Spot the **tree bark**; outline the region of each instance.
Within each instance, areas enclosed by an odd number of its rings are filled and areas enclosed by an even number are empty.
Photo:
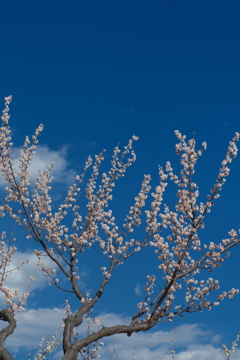
[[[13,359],[9,352],[5,347],[4,342],[8,336],[12,334],[14,331],[16,327],[16,320],[12,311],[8,309],[2,309],[4,310],[0,311],[0,320],[5,321],[6,321],[10,324],[9,325],[0,331],[0,360],[13,360]]]

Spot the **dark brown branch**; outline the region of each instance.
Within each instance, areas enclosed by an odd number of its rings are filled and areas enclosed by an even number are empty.
[[[81,340],[76,341],[76,342],[69,347],[65,354],[63,358],[63,360],[76,360],[80,350],[92,343],[102,338],[107,336],[111,336],[115,334],[126,334],[130,337],[132,333],[143,331],[146,331],[150,329],[154,326],[156,322],[152,320],[153,321],[148,321],[143,323],[135,326],[131,325],[118,325],[110,327],[104,327],[102,328],[98,331],[88,336]]]
[[[8,309],[2,309],[4,310],[0,311],[0,320],[5,321],[9,323],[9,325],[0,331],[0,360],[13,360],[12,356],[10,354],[6,348],[5,349],[4,342],[7,337],[13,333],[16,327],[16,319],[14,318],[14,314]]]

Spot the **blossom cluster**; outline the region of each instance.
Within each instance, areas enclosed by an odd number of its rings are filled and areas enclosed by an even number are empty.
[[[225,344],[222,344],[222,348],[223,348],[226,359],[229,360],[230,357],[234,352],[238,344],[240,338],[240,334],[239,332],[236,338],[233,342],[230,350],[227,348]]]
[[[34,276],[30,276],[28,284],[28,289],[21,295],[18,289],[11,290],[6,284],[7,279],[12,275],[14,271],[19,270],[23,265],[28,263],[28,260],[23,261],[20,265],[14,268],[12,265],[12,259],[16,252],[17,248],[10,244],[16,240],[12,238],[12,239],[8,240],[6,238],[7,236],[5,231],[1,233],[0,252],[0,291],[4,294],[5,300],[5,304],[9,306],[10,310],[14,312],[19,311],[23,311],[24,309],[23,305],[25,304],[29,295],[30,290],[32,281],[36,280]]]
[[[55,333],[52,337],[52,340],[46,340],[46,333],[44,332],[40,342],[39,345],[38,349],[33,359],[35,360],[39,360],[46,359],[47,355],[53,353],[62,343],[62,334],[60,333],[59,332],[60,327],[59,329],[57,329]],[[28,359],[29,360],[30,360],[29,356],[31,356],[31,351],[28,355],[27,353]]]
[[[166,319],[170,321],[177,313],[180,317],[184,311],[201,311],[206,307],[209,311],[212,305],[218,305],[221,300],[232,297],[238,293],[238,289],[232,289],[217,296],[217,301],[211,301],[207,298],[211,292],[219,289],[219,282],[210,278],[205,281],[199,279],[199,274],[202,268],[209,271],[220,266],[229,255],[229,249],[240,243],[239,232],[233,229],[228,233],[230,237],[217,243],[202,244],[197,231],[204,227],[204,218],[214,204],[213,200],[218,198],[228,175],[230,171],[228,165],[237,154],[238,150],[236,144],[239,139],[239,133],[236,133],[229,145],[226,156],[222,163],[214,187],[210,191],[211,195],[208,195],[206,203],[198,203],[199,191],[198,186],[193,180],[196,162],[206,148],[206,143],[202,143],[202,149],[196,150],[196,143],[194,138],[186,143],[185,138],[178,130],[174,132],[180,141],[176,146],[176,154],[181,156],[180,161],[182,168],[179,176],[175,174],[170,162],[166,163],[165,173],[162,167],[159,167],[160,186],[156,187],[155,192],[151,194],[154,199],[151,205],[152,211],[146,210],[147,222],[146,232],[152,236],[148,243],[154,248],[160,262],[159,267],[165,274],[164,278],[166,282],[164,290],[152,301],[149,297],[138,304],[139,312],[134,318],[134,322],[145,313],[145,320],[154,314],[160,319]],[[179,188],[176,195],[178,200],[174,211],[170,211],[168,206],[164,204],[164,211],[160,211],[163,198],[162,195],[167,186],[166,179],[174,182]],[[175,299],[175,292],[186,287],[185,294],[185,304],[175,306],[173,311],[169,312]],[[164,237],[163,233],[164,229],[169,234]]]

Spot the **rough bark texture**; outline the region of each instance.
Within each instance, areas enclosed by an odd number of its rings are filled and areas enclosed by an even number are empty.
[[[12,334],[14,331],[16,327],[16,320],[14,317],[13,313],[8,309],[2,309],[4,310],[0,311],[0,320],[5,321],[6,321],[10,324],[8,326],[0,331],[0,360],[13,360],[13,358],[5,347],[4,342],[8,336]]]

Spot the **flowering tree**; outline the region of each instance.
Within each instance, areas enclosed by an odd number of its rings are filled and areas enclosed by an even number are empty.
[[[195,164],[206,148],[205,141],[200,150],[196,150],[195,138],[186,142],[185,137],[178,131],[174,131],[178,141],[175,153],[180,156],[182,168],[179,176],[174,172],[169,161],[165,169],[159,166],[159,185],[151,192],[150,175],[145,175],[140,190],[121,227],[117,226],[115,218],[108,206],[112,198],[112,191],[118,179],[123,176],[136,159],[132,146],[138,138],[134,135],[122,152],[117,145],[114,150],[109,171],[100,175],[100,166],[104,158],[104,151],[95,157],[94,161],[89,157],[86,163],[83,174],[76,177],[76,181],[70,188],[64,201],[57,211],[53,213],[50,192],[52,180],[51,173],[54,163],[44,171],[40,172],[33,189],[30,185],[30,175],[29,170],[43,125],[39,126],[30,140],[27,136],[20,154],[20,165],[16,174],[11,156],[12,150],[9,122],[9,106],[12,96],[5,98],[0,137],[0,169],[7,185],[5,189],[6,195],[0,206],[0,217],[8,216],[14,219],[15,223],[26,229],[26,237],[39,246],[35,251],[37,262],[45,276],[50,279],[49,285],[55,285],[59,290],[74,294],[80,306],[73,315],[67,301],[62,344],[63,344],[63,360],[75,360],[80,353],[84,359],[91,359],[88,350],[90,344],[94,344],[95,350],[90,353],[93,360],[97,354],[99,341],[104,337],[122,333],[131,337],[131,333],[149,330],[161,321],[171,321],[176,315],[181,316],[185,312],[208,310],[226,297],[231,298],[239,292],[235,288],[219,294],[211,300],[210,292],[219,289],[219,282],[210,277],[207,281],[197,279],[200,272],[206,270],[211,271],[220,266],[229,254],[229,250],[240,242],[238,232],[234,230],[229,231],[229,237],[218,243],[202,244],[199,237],[199,229],[204,228],[204,218],[211,210],[230,172],[229,165],[237,154],[238,132],[230,142],[226,156],[222,163],[218,177],[205,203],[198,203],[199,189],[193,178]],[[158,259],[165,285],[161,291],[155,291],[156,275],[147,275],[146,296],[138,305],[130,324],[107,327],[101,326],[94,332],[90,332],[83,338],[74,337],[74,330],[83,323],[84,316],[88,316],[101,297],[107,285],[112,279],[116,267],[121,266],[138,252],[143,251],[145,246],[151,246]],[[1,271],[0,289],[4,294],[7,307],[0,311],[0,319],[9,323],[0,333],[0,359],[9,360],[13,358],[3,344],[4,340],[13,333],[16,326],[15,312],[23,310],[30,288],[16,301],[18,291],[10,291],[3,283],[9,274],[7,269],[17,248],[6,242],[6,233],[3,231],[0,251]],[[86,294],[80,287],[78,261],[82,253],[89,250],[96,243],[109,264],[100,268],[103,277],[95,294]],[[173,212],[166,205],[161,209],[165,189],[169,180],[175,182],[177,189],[177,202]],[[134,229],[142,224],[141,216],[145,205],[145,201],[150,195],[152,199],[150,208],[145,210],[146,221],[145,234],[141,240],[134,240],[133,235]],[[86,216],[81,215],[78,198],[81,184],[91,167],[92,171],[86,184],[86,193],[87,205]],[[176,291],[186,294],[183,303],[177,304],[175,296]],[[46,255],[52,262],[52,267],[46,266],[43,260]],[[69,216],[72,216],[71,227],[67,227]],[[49,347],[45,354],[52,351],[54,347]],[[29,286],[35,278],[31,276]],[[98,325],[99,319],[95,318],[95,324]]]

